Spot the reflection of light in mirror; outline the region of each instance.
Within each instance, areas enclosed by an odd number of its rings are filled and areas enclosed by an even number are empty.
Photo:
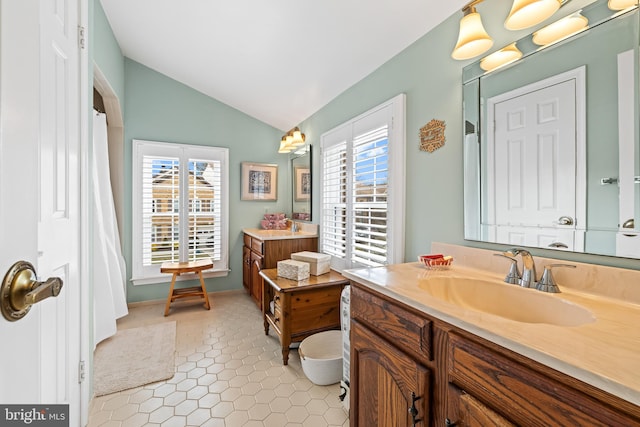
[[[501,49],[485,57],[480,60],[480,67],[486,71],[492,71],[498,68],[502,67],[515,61],[522,57],[522,52],[516,47],[516,43],[512,43],[512,44]]]
[[[543,46],[547,46],[556,43],[582,31],[588,28],[588,19],[580,14],[580,12],[576,12],[549,25],[540,29],[533,34],[533,42],[538,45]]]
[[[638,6],[638,0],[609,0],[608,3],[608,7],[612,10],[622,10]]]
[[[555,13],[560,8],[561,0],[514,0],[511,10],[505,22],[505,28],[512,30],[518,30],[530,27],[544,21]]]
[[[472,58],[485,52],[493,46],[493,41],[484,28],[479,14],[473,5],[463,9],[464,15],[460,22],[459,36],[455,47],[451,55],[453,59],[462,60]]]

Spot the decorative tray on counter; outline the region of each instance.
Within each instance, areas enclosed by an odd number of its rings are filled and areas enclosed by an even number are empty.
[[[430,254],[428,255],[419,255],[418,259],[426,268],[435,270],[439,270],[448,269],[453,262],[453,256],[446,256],[442,254]]]

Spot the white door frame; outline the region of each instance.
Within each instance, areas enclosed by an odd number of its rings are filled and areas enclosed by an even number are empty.
[[[89,102],[92,96],[92,83],[89,78],[90,74],[88,49],[89,43],[88,33],[89,23],[89,0],[79,0],[79,14],[81,45],[79,56],[80,76],[80,214],[80,275],[81,283],[85,284],[81,289],[80,301],[81,305],[80,315],[81,319],[80,332],[80,358],[84,371],[78,375],[84,375],[80,390],[80,417],[81,425],[86,426],[88,422],[93,369],[92,360],[92,332],[93,326],[92,311],[92,298],[93,292],[91,278],[91,270],[92,248],[89,242],[91,218],[90,214],[91,198],[90,190],[91,186],[89,163],[90,157],[89,143],[92,132],[91,126],[92,122],[92,103]]]

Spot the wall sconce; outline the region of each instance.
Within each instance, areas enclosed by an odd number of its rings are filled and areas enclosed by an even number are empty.
[[[554,43],[556,43],[573,35],[588,28],[588,19],[580,14],[579,11],[548,25],[533,33],[532,41],[539,46],[548,46]]]
[[[608,3],[608,7],[612,10],[622,10],[637,6],[638,6],[638,0],[609,0]]]
[[[496,69],[509,64],[520,59],[523,55],[521,51],[516,47],[516,43],[512,43],[512,44],[501,49],[485,57],[480,60],[480,67],[486,71],[492,71]]]
[[[542,22],[553,15],[559,9],[561,4],[561,0],[514,0],[511,10],[505,21],[505,28],[512,30],[518,30],[528,28]]]
[[[493,41],[484,28],[482,23],[480,14],[478,14],[474,5],[484,0],[476,0],[465,6],[462,10],[464,15],[460,22],[460,26],[458,40],[451,56],[455,59],[460,60],[469,59],[479,55],[485,52],[493,46]]]
[[[305,140],[306,138],[304,132],[303,134],[297,126],[289,131],[282,137],[278,151],[278,153],[289,153],[296,150],[299,147],[305,144]]]
[[[458,41],[452,53],[452,58],[460,60],[469,59],[486,52],[493,45],[493,41],[482,25],[480,14],[476,11],[475,6],[485,0],[472,0],[462,10],[464,15],[460,22],[460,27]],[[527,28],[542,22],[551,16],[559,9],[561,5],[570,0],[514,0],[509,14],[504,25],[508,30],[517,30]],[[614,1],[624,1],[622,0],[610,0]]]

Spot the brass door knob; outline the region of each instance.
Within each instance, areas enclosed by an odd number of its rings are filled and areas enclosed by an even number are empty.
[[[0,287],[0,309],[6,320],[13,321],[19,320],[27,314],[32,305],[49,297],[59,296],[63,283],[61,279],[56,277],[50,278],[43,282],[37,281],[35,269],[31,263],[24,261],[18,261],[12,265],[6,274]]]

